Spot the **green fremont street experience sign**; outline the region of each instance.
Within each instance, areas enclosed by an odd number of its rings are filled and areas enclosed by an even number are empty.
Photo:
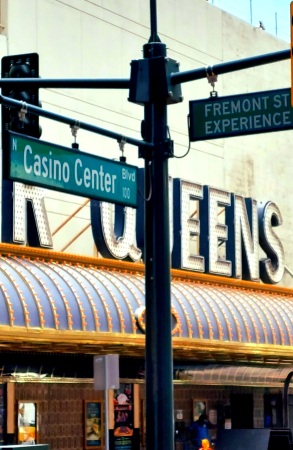
[[[93,199],[135,207],[137,206],[137,167],[103,158],[76,150],[58,146],[23,135],[9,132],[9,154],[10,160],[8,174],[12,180],[56,190]]]
[[[207,99],[197,100],[189,102],[190,114],[190,119],[189,136],[191,141],[207,140],[228,137],[285,130],[293,129],[293,111],[290,101],[291,98],[290,89],[284,89],[259,92],[234,96],[218,97],[211,97]]]

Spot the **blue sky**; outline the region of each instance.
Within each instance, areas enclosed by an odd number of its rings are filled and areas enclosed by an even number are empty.
[[[255,26],[259,26],[259,21],[262,21],[265,26],[267,32],[274,35],[290,43],[290,4],[291,0],[207,0],[212,4],[238,17]]]

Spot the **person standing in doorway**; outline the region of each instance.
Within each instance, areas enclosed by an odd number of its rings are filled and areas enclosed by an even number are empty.
[[[192,444],[195,450],[200,450],[202,447],[202,441],[205,439],[209,441],[210,443],[211,439],[210,432],[209,433],[209,428],[211,428],[211,424],[209,423],[208,418],[206,414],[201,414],[198,420],[197,420],[193,422],[192,423],[190,427],[190,433]]]

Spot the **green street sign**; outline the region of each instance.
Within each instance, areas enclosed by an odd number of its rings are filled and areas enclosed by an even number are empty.
[[[189,101],[190,118],[189,137],[191,141],[207,140],[228,137],[285,130],[293,129],[293,110],[290,102],[291,96],[290,89],[280,89],[233,96],[219,97],[211,97],[207,99]]]
[[[23,135],[9,132],[9,155],[10,159],[8,172],[10,179],[28,184],[39,186],[85,197],[133,207],[137,207],[137,167],[116,161],[114,161],[79,151],[59,146]]]

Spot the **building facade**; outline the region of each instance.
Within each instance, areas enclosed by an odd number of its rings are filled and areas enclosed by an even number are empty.
[[[168,107],[169,132],[174,144],[174,157],[169,160],[170,221],[172,258],[172,327],[174,362],[174,414],[177,446],[189,442],[188,426],[203,407],[215,425],[213,438],[223,429],[291,427],[291,395],[289,387],[293,357],[292,297],[293,247],[291,236],[293,205],[289,194],[292,166],[290,159],[290,130],[278,131],[281,109],[284,121],[291,122],[289,109],[290,61],[283,61],[219,76],[213,87],[209,77],[182,84],[183,102]],[[0,300],[1,392],[2,443],[25,441],[24,432],[29,431],[38,443],[48,443],[53,448],[67,450],[105,446],[105,414],[109,414],[110,446],[145,447],[145,413],[144,366],[145,330],[143,212],[143,195],[139,195],[138,209],[120,208],[88,198],[8,181],[3,176],[1,188]],[[30,0],[26,2],[1,0],[1,25],[0,44],[3,56],[38,52],[41,78],[129,79],[130,62],[140,58],[143,45],[148,41],[150,32],[149,4],[145,1]],[[142,106],[128,101],[128,89],[76,89],[71,87],[39,89],[43,109],[76,119],[76,128],[41,117],[42,141],[69,148],[76,142],[81,152],[113,160],[125,155],[128,163],[139,168],[138,176],[143,178],[143,162],[136,148],[126,143],[128,137],[141,140]],[[270,35],[259,27],[241,21],[203,0],[170,1],[157,0],[159,37],[168,47],[168,56],[180,63],[181,72],[287,49],[289,44]],[[220,107],[220,99],[233,95],[235,109],[240,108],[239,95],[256,94],[241,104],[245,113],[251,113],[256,127],[260,119],[257,112],[266,110],[270,90],[274,93],[274,112],[267,110],[266,120],[273,123],[275,131],[231,137],[220,136],[189,142],[188,118],[190,101],[203,100],[215,110],[215,117],[205,130],[225,128],[228,100]],[[108,354],[119,354],[120,391],[110,390],[107,409],[103,392],[94,388],[93,357]],[[79,121],[115,131],[126,139],[123,147],[115,140],[78,128]],[[34,404],[34,416],[26,424],[28,431],[19,422],[18,413],[24,404]],[[118,419],[127,411],[131,440],[118,425]],[[119,395],[129,395],[133,409],[118,401]]]

